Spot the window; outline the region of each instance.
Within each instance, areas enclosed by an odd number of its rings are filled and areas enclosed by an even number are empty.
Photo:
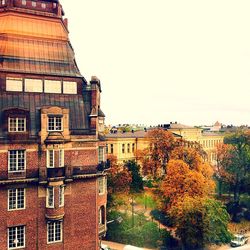
[[[46,8],[46,4],[45,3],[41,3],[41,6],[44,10]]]
[[[130,144],[127,144],[127,152],[130,153]]]
[[[54,150],[47,150],[47,167],[50,168],[54,168]]]
[[[25,79],[24,86],[25,93],[26,92],[37,92],[42,93],[43,91],[43,81],[39,79]]]
[[[46,207],[49,208],[54,208],[54,187],[50,186],[48,187],[47,188],[46,203]]]
[[[99,225],[105,225],[105,208],[103,205],[101,208],[100,206],[99,213],[99,217],[98,215],[99,219],[98,217],[99,221]]]
[[[52,243],[61,242],[62,240],[62,221],[52,221],[47,223],[47,237],[48,243]]]
[[[17,226],[15,227],[9,227],[8,230],[8,248],[10,249],[14,249],[21,248],[25,247],[25,226]]]
[[[22,81],[23,82],[22,78],[7,78],[6,81],[6,91],[17,91],[22,92],[23,90],[23,85]]]
[[[49,116],[48,119],[48,131],[62,131],[62,117],[56,116]]]
[[[135,150],[135,143],[133,143],[132,146],[132,151],[134,154]]]
[[[2,0],[2,5],[5,5],[6,4],[6,0]]]
[[[36,7],[36,2],[32,1],[32,7]]]
[[[58,150],[50,149],[51,150],[47,150],[47,168],[62,167],[64,167],[64,150],[62,149]]]
[[[15,189],[9,189],[8,192],[8,210],[12,210],[25,209],[25,189],[23,188],[19,188]]]
[[[77,83],[75,82],[64,81],[63,84],[63,93],[66,94],[77,94]]]
[[[122,144],[122,153],[125,153],[125,144]]]
[[[61,90],[61,81],[49,80],[45,80],[44,85],[44,92],[47,93],[59,93],[63,92]]]
[[[62,184],[59,188],[59,207],[63,207],[64,205],[64,187]]]
[[[26,0],[22,0],[22,5],[26,5]]]
[[[98,161],[99,163],[104,162],[104,147],[99,147],[98,150]]]
[[[101,195],[105,193],[106,191],[106,178],[104,177],[100,177],[102,178],[98,178],[98,184],[99,194]]]
[[[26,162],[25,161],[25,150],[10,150],[8,154],[8,163],[9,171],[11,172],[15,172],[24,171],[25,169]]]
[[[113,154],[114,149],[113,148],[113,144],[110,144],[110,153]]]
[[[65,150],[61,149],[59,151],[59,167],[64,167],[64,151]]]
[[[13,118],[9,117],[8,122],[8,131],[11,132],[25,132],[26,130],[26,118]]]

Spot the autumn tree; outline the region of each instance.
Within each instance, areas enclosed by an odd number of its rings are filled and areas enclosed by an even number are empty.
[[[214,176],[218,183],[218,194],[220,198],[222,194],[222,187],[223,183],[230,183],[232,177],[230,173],[227,171],[228,167],[232,164],[233,153],[232,150],[233,150],[232,146],[228,144],[221,143],[217,145],[215,150],[214,151],[214,152],[216,156],[216,163],[214,167]]]
[[[173,134],[168,131],[159,128],[159,129],[150,130],[148,133],[148,138],[147,138],[150,146],[149,147],[144,149],[145,150],[138,150],[136,154],[137,158],[140,162],[142,167],[142,171],[144,175],[148,175],[155,179],[162,176],[162,174],[166,172],[166,170],[167,164],[170,159],[170,155],[172,150],[173,150],[176,145],[176,140],[173,135]]]
[[[167,201],[165,208],[167,209],[175,205],[178,201],[183,199],[183,197],[187,196],[195,198],[196,197],[201,198],[208,197],[214,190],[215,185],[212,179],[212,174],[213,174],[211,166],[207,164],[203,163],[196,167],[196,169],[192,168],[186,163],[182,160],[170,160],[168,164],[168,171],[166,176],[162,183],[161,190],[163,195]]]
[[[233,186],[234,192],[234,201],[238,204],[240,196],[241,190],[241,189],[247,181],[249,179],[250,161],[250,132],[248,131],[237,131],[237,132],[229,135],[224,138],[224,143],[232,146],[230,161],[226,169],[229,174],[231,174],[231,185]]]
[[[168,168],[166,176],[162,183],[161,189],[162,197],[164,197],[163,206],[166,211],[174,220],[176,229],[176,234],[181,238],[184,249],[197,249],[202,247],[208,243],[217,243],[228,242],[230,239],[230,234],[227,230],[227,224],[229,220],[229,216],[222,205],[210,197],[216,187],[212,177],[213,175],[213,170],[211,166],[205,162],[195,148],[179,146],[173,150],[171,155],[172,159],[168,162]]]
[[[214,244],[227,243],[230,241],[231,235],[227,229],[230,218],[224,206],[219,202],[213,199],[205,198],[197,198],[186,195],[181,199],[173,206],[170,208],[169,212],[174,218],[176,229],[177,227],[176,233],[178,237],[182,240],[183,248],[188,250],[195,249],[201,249],[207,244],[212,243]]]

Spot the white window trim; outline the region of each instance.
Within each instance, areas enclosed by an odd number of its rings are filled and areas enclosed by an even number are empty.
[[[47,152],[47,168],[54,168],[55,166],[55,150],[53,149],[48,149]],[[50,166],[50,151],[54,152],[53,153],[53,166]]]
[[[24,151],[24,170],[15,170],[17,171],[10,170],[10,151],[11,151],[13,150],[9,150],[8,153],[8,172],[11,173],[15,173],[26,172],[26,150],[21,150]],[[18,159],[16,162],[16,168],[18,168]],[[22,151],[20,150],[12,149],[16,151]]]
[[[53,186],[49,186],[48,188],[47,186],[46,193],[46,208],[54,208],[55,206],[55,196],[54,187]],[[52,188],[53,194],[53,204],[51,207],[49,204],[49,188]]]
[[[59,187],[59,207],[64,207],[64,202],[65,198],[64,200],[65,190],[65,186],[63,185]],[[62,199],[60,198],[61,196],[62,194]],[[60,202],[61,199],[61,204]],[[61,191],[62,189],[62,193]]]
[[[59,167],[64,167],[64,149],[59,149]]]
[[[49,222],[47,222],[47,244],[52,244],[59,243],[63,241],[63,223],[61,220],[61,224],[60,231],[61,239],[58,241],[53,241],[49,242],[49,224],[48,226]],[[54,225],[54,234],[55,232],[55,223]]]
[[[24,206],[25,207],[21,208],[10,209],[9,204],[9,198],[10,198],[9,194],[10,192],[9,191],[12,189],[8,189],[8,212],[9,211],[24,210],[26,209],[26,190],[24,187]],[[17,203],[18,197],[16,194],[16,205]],[[19,188],[13,188],[17,190]]]
[[[17,225],[19,226],[14,226],[8,227],[7,231],[8,233],[7,232],[8,236],[8,240],[7,238],[8,242],[7,241],[8,248],[9,250],[16,249],[22,249],[26,247],[26,229],[25,225]],[[12,227],[16,228],[17,231],[17,227],[18,227],[22,226],[24,227],[24,246],[16,247],[9,247],[9,228],[13,228]]]
[[[61,116],[53,115],[55,116],[52,115],[50,116],[48,116],[47,121],[47,131],[50,132],[62,132],[63,130],[63,117]],[[49,118],[53,118],[52,117],[55,119],[57,118],[61,118],[61,130],[56,130],[58,129],[54,130],[49,130]],[[55,125],[55,121],[54,122],[54,127]]]
[[[98,194],[100,195],[104,195],[106,192],[106,177],[99,177],[98,180]],[[99,180],[102,180],[102,186],[103,186],[101,190],[100,188],[100,184]],[[102,190],[102,192],[99,191]]]
[[[8,117],[8,132],[13,133],[22,133],[26,132],[26,118],[24,117],[25,118],[21,117]],[[18,128],[18,119],[24,119],[24,129],[23,131],[19,131],[17,130]],[[16,130],[14,131],[10,131],[10,121],[11,119],[15,119],[16,121],[15,120],[16,124]]]

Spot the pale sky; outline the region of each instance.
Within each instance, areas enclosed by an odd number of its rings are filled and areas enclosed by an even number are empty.
[[[214,124],[217,120],[225,124],[250,124],[250,0],[116,0],[61,0],[64,10],[69,21],[70,38],[75,52],[78,65],[83,76],[88,80],[95,74],[102,82],[102,109],[106,115],[106,124],[135,123],[152,125],[174,121],[189,125]]]

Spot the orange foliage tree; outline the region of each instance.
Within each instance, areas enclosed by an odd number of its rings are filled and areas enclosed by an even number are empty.
[[[162,193],[165,198],[166,203],[164,205],[166,209],[167,209],[175,205],[178,201],[183,199],[184,196],[195,197],[201,198],[206,197],[214,191],[215,185],[212,179],[212,175],[213,173],[212,169],[208,164],[202,163],[195,168],[190,167],[187,163],[182,160],[170,160],[168,164],[168,169],[167,174],[165,178],[162,183],[161,190]]]
[[[155,129],[148,132],[148,140],[150,145],[151,146],[143,150],[138,150],[136,154],[137,158],[141,163],[142,167],[142,171],[144,175],[149,175],[154,178],[156,178],[162,175],[162,173],[166,172],[166,168],[167,164],[170,159],[171,152],[175,148],[176,144],[176,140],[173,135],[173,134],[165,130],[158,128],[160,129]]]

